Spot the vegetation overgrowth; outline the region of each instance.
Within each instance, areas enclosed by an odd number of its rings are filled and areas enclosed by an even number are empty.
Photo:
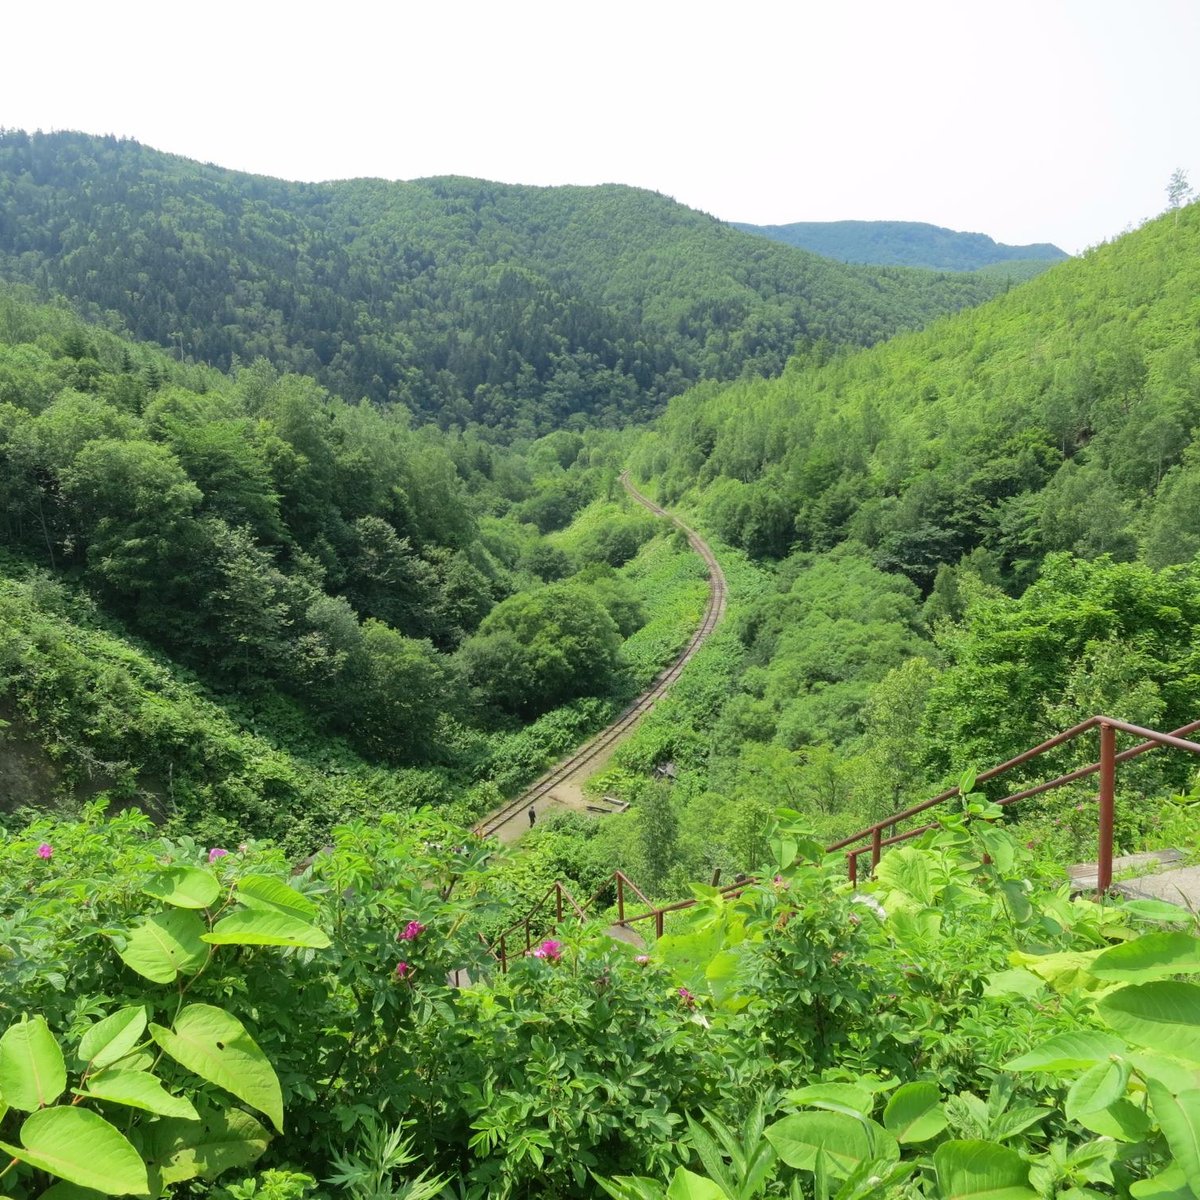
[[[856,892],[786,810],[770,820],[765,880],[727,898],[698,886],[698,904],[643,950],[609,939],[602,926],[563,922],[502,974],[478,938],[498,904],[485,846],[428,813],[347,824],[297,872],[277,849],[261,841],[227,847],[160,837],[139,814],[13,824],[0,846],[4,955],[0,960],[0,1134],[8,1160],[0,1177],[13,1200],[133,1194],[238,1197],[574,1197],[861,1200],[1194,1198],[1199,1120],[1200,938],[1184,910],[1150,901],[1103,906],[1029,884],[1030,852],[975,801],[971,818],[952,813],[921,843],[885,856],[875,881]]]

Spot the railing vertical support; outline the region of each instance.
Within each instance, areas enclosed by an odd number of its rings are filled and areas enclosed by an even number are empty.
[[[1114,815],[1116,756],[1116,730],[1110,725],[1102,723],[1100,729],[1099,814],[1099,838],[1097,864],[1097,888],[1099,897],[1103,897],[1111,886],[1114,831]]]
[[[872,831],[871,856],[872,874],[879,863],[881,858],[882,848],[882,832],[880,826],[875,826]]]
[[[664,929],[664,915],[661,909],[655,911],[655,923],[656,937],[662,938]]]
[[[848,870],[848,876],[851,884],[857,884],[857,852],[847,852]]]
[[[507,967],[506,938],[502,934],[499,945],[500,953],[501,974],[507,973]]]
[[[563,914],[563,908],[562,887],[556,882],[555,892],[556,904],[556,926],[562,922]]]
[[[618,874],[616,882],[617,884],[617,898],[619,923],[623,923],[625,918],[624,903],[624,880],[622,875]]]

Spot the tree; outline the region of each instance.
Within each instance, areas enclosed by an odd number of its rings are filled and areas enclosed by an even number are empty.
[[[1187,175],[1183,168],[1176,168],[1170,178],[1167,188],[1167,192],[1170,209],[1175,211],[1175,221],[1178,225],[1179,208],[1191,198],[1192,190]]]

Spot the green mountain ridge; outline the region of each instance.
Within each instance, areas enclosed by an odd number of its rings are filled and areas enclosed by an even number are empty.
[[[973,271],[998,264],[1016,262],[1051,264],[1070,257],[1053,244],[1006,245],[982,233],[961,232],[923,222],[846,220],[763,225],[732,222],[734,228],[847,263],[875,264],[952,271]]]
[[[401,183],[367,180],[297,185],[202,165],[113,137],[0,132],[0,274],[115,317],[133,334],[221,368],[264,355],[280,368],[309,374],[343,397],[404,404],[425,419],[531,433],[596,421],[613,424],[646,417],[696,379],[776,372],[799,346],[871,343],[996,294],[1004,282],[902,270],[842,266],[752,237],[659,195],[622,186],[535,188],[450,177]]]

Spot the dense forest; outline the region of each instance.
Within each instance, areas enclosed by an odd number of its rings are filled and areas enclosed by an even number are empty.
[[[829,222],[800,222],[778,225],[756,225],[734,222],[732,227],[843,262],[915,267],[944,271],[971,271],[1007,263],[1040,264],[1040,270],[1069,256],[1055,245],[1041,243],[1018,246],[998,243],[985,234],[960,232],[920,222],[888,221],[833,221]]]
[[[0,1187],[1,1200],[84,1200],[103,1195],[272,1200],[1200,1200],[1200,926],[1174,904],[1072,897],[1062,867],[1092,853],[1097,817],[1090,783],[1004,811],[973,773],[1094,712],[1168,729],[1195,717],[1200,691],[1200,206],[1184,208],[965,312],[868,348],[855,348],[980,297],[978,281],[835,267],[628,188],[529,190],[464,180],[295,186],[194,165],[109,138],[0,135],[6,283],[0,287]],[[729,586],[727,619],[590,787],[630,803],[625,814],[548,816],[506,850],[469,826],[608,720],[685,644],[705,605],[706,571],[680,535],[622,498],[622,467],[709,538]],[[1157,753],[1122,767],[1117,846],[1200,852],[1194,763]],[[825,843],[950,782],[961,801],[855,885]],[[670,901],[660,935],[612,937],[614,921]],[[653,426],[605,428],[671,400]],[[1081,745],[1049,763],[1070,770],[1092,757]]]
[[[618,424],[657,413],[664,400],[700,378],[735,378],[744,372],[776,373],[796,348],[875,342],[996,294],[1004,281],[841,265],[752,237],[661,196],[627,187],[531,188],[453,177],[398,184],[372,180],[297,185],[205,166],[125,140],[0,130],[0,276],[32,283],[45,295],[61,293],[184,358],[222,367],[265,357],[281,370],[304,373],[345,398],[400,404],[443,426],[473,424],[528,435],[591,423]]]

